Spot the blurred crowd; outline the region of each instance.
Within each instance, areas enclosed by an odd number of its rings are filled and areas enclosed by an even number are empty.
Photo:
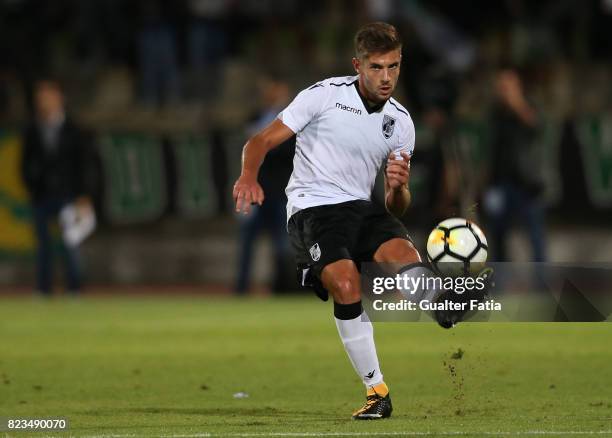
[[[482,80],[503,63],[519,66],[528,73],[528,85],[543,94],[577,93],[572,84],[574,69],[608,64],[612,50],[612,3],[608,0],[545,0],[534,3],[524,0],[507,0],[494,3],[478,0],[464,4],[442,1],[393,0],[317,0],[309,2],[270,0],[93,0],[85,2],[73,0],[3,0],[0,4],[0,92],[2,105],[14,111],[10,114],[24,115],[20,110],[32,108],[33,81],[42,74],[53,74],[67,81],[67,92],[79,108],[109,104],[157,106],[210,102],[248,95],[250,74],[271,70],[282,75],[299,88],[320,77],[349,73],[353,32],[360,23],[372,20],[388,21],[398,26],[405,40],[403,83],[404,100],[413,111],[419,112],[444,92],[429,79],[442,78],[455,83],[459,97],[468,106],[480,99],[463,95],[474,81],[481,87],[472,93],[485,92]],[[128,92],[127,96],[103,96],[114,84],[117,94]],[[555,95],[544,98],[562,100],[567,96]],[[573,107],[576,102],[570,97],[565,106]],[[240,86],[233,81],[247,82]]]
[[[469,217],[484,223],[493,242],[495,260],[508,260],[505,240],[514,223],[523,223],[531,243],[533,260],[546,261],[546,209],[552,207],[563,214],[552,215],[553,220],[585,222],[584,208],[594,221],[604,222],[612,207],[612,163],[606,148],[606,116],[612,104],[612,0],[522,0],[451,2],[440,0],[175,0],[0,0],[0,132],[23,133],[22,127],[41,119],[37,94],[45,83],[57,85],[70,122],[81,129],[92,156],[87,198],[95,204],[104,223],[149,223],[171,210],[189,218],[228,215],[230,201],[228,184],[239,169],[239,151],[248,134],[270,120],[301,89],[325,77],[351,75],[352,37],[358,26],[368,21],[388,21],[397,26],[404,39],[402,71],[396,97],[410,110],[417,129],[417,153],[414,158],[412,184],[416,194],[408,225],[427,228],[436,220],[455,215]],[[283,193],[272,192],[267,207],[240,224],[241,249],[238,253],[236,290],[247,291],[254,241],[262,230],[273,235],[278,289],[287,287],[279,275],[286,256],[282,216]],[[291,168],[291,144],[271,159],[263,177],[274,187],[283,185]],[[76,262],[68,265],[76,273]]]

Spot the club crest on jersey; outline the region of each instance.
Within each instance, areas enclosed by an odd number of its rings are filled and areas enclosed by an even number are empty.
[[[319,260],[321,255],[321,250],[317,242],[309,250],[311,257],[315,262]]]
[[[386,139],[388,139],[393,135],[395,124],[395,120],[394,118],[390,116],[385,114],[383,118],[382,127],[383,134]]]

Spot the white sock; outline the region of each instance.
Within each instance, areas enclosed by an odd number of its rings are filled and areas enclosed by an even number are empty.
[[[366,386],[370,387],[383,382],[383,376],[381,372],[377,355],[373,335],[373,326],[365,312],[362,312],[360,316],[349,320],[335,318],[337,328],[341,339],[351,362],[355,370]]]

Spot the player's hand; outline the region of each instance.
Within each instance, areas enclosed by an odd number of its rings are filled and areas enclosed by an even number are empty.
[[[396,190],[408,185],[410,174],[410,162],[411,156],[404,152],[401,152],[402,160],[397,160],[394,151],[389,155],[385,172],[388,184],[391,189]]]
[[[264,193],[262,188],[255,177],[243,174],[238,179],[234,185],[233,192],[233,196],[235,203],[235,212],[247,214],[250,213],[251,205],[255,204],[262,205],[264,198]]]

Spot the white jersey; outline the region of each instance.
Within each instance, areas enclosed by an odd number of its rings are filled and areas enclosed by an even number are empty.
[[[399,152],[413,153],[415,138],[414,126],[408,111],[393,98],[376,107],[370,107],[358,90],[358,76],[325,79],[300,92],[292,102],[277,117],[296,134],[296,151],[293,163],[294,168],[286,190],[288,199],[287,217],[302,209],[315,206],[333,204],[354,200],[369,200],[378,171],[391,152],[395,152],[399,158]]]

